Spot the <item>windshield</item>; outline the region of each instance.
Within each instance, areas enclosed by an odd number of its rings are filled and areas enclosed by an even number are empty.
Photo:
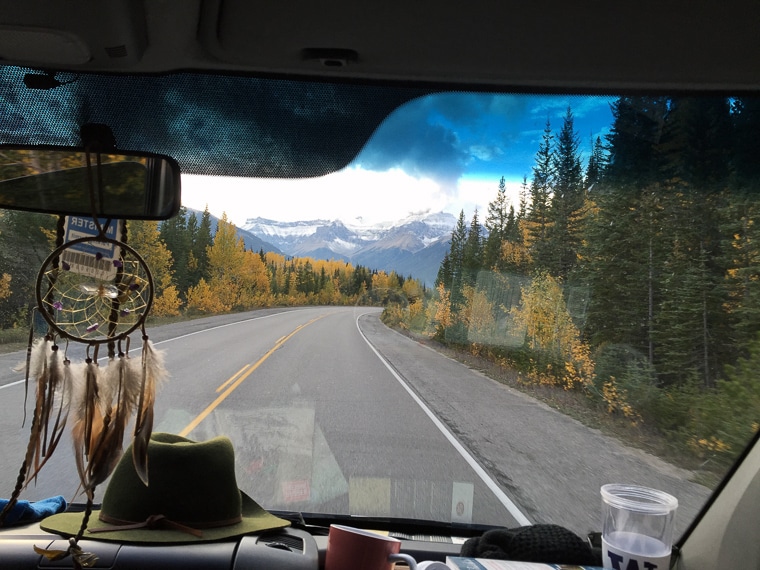
[[[203,169],[183,176],[183,210],[168,222],[129,221],[126,242],[144,257],[153,274],[155,297],[147,331],[170,372],[156,399],[154,430],[204,440],[223,433],[234,441],[239,487],[267,509],[510,527],[537,522],[558,523],[582,535],[600,528],[600,485],[633,482],[666,491],[679,499],[677,533],[684,531],[759,427],[760,238],[758,234],[757,100],[739,97],[584,96],[441,93],[411,99],[388,116],[349,165],[328,176],[292,179],[201,176],[215,165],[200,125],[209,120],[209,109],[183,107],[183,117],[197,120],[198,138],[183,144],[178,161],[192,162],[196,143]],[[56,244],[56,216],[5,211],[0,218],[0,321],[6,354],[1,355],[0,480],[11,490],[26,446],[24,373],[10,369],[25,359],[23,347],[30,321],[41,332],[46,323],[33,315],[36,273]],[[66,440],[22,497],[33,500],[59,494],[74,500],[79,482]],[[251,157],[227,143],[223,173],[235,174],[233,163]],[[84,359],[84,346],[69,344],[69,358]],[[324,135],[325,157],[333,140]]]

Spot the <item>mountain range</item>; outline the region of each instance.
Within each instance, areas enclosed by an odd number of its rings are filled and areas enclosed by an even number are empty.
[[[264,245],[264,251],[278,251],[287,255],[320,259],[342,259],[355,265],[362,265],[369,268],[395,272],[405,277],[410,275],[429,286],[433,286],[441,261],[448,250],[451,234],[457,219],[449,213],[415,214],[399,221],[373,225],[350,225],[338,220],[321,220],[282,222],[260,218],[249,218],[240,229],[272,246],[268,248]]]
[[[449,240],[457,219],[453,215],[441,212],[411,215],[402,220],[373,225],[347,224],[339,220],[321,220],[282,222],[257,217],[249,219],[236,230],[247,250],[273,252],[295,257],[311,257],[317,259],[341,259],[356,265],[362,265],[371,269],[393,271],[404,277],[412,276],[430,287],[434,284],[441,261],[449,249]],[[216,231],[218,219],[211,215],[212,236]],[[188,209],[200,220],[201,212]]]

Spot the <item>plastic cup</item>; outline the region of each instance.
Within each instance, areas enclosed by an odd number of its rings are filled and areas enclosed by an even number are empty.
[[[601,487],[603,525],[602,542],[603,566],[615,570],[665,570],[669,568],[675,519],[678,502],[676,498],[665,492],[641,486],[618,484],[609,484]]]

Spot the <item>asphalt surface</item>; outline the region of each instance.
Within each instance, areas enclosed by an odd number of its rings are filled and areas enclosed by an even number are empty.
[[[222,434],[230,436],[236,448],[238,485],[266,508],[484,523],[511,527],[530,522],[554,522],[582,534],[599,528],[599,486],[609,482],[637,483],[669,491],[679,499],[678,529],[684,530],[710,492],[689,481],[691,474],[615,441],[388,328],[379,321],[379,310],[371,308],[324,307],[299,309],[274,309],[190,321],[148,330],[152,339],[165,353],[170,377],[161,389],[156,406],[156,431],[169,431],[199,440]],[[23,391],[20,372],[11,372],[9,367],[23,360],[23,352],[0,356],[0,485],[0,497],[10,494],[23,453],[29,425],[22,427]],[[74,463],[66,440],[24,498],[32,500],[60,493],[70,500],[76,491]]]

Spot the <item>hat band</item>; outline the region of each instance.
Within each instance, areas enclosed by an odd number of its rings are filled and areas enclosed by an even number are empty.
[[[205,528],[216,528],[230,526],[242,522],[242,516],[238,516],[231,519],[219,521],[193,523],[192,526],[172,520],[161,514],[151,515],[143,521],[138,522],[121,520],[100,512],[99,519],[104,522],[111,524],[107,526],[87,529],[91,533],[108,532],[140,529],[157,530],[178,530],[202,539],[203,533],[200,529]]]

